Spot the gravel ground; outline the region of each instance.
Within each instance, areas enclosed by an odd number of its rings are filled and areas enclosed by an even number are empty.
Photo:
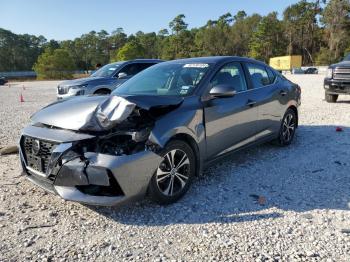
[[[150,261],[343,261],[350,261],[350,178],[349,174],[350,158],[350,97],[342,96],[337,104],[328,104],[323,99],[322,76],[312,75],[289,76],[302,87],[302,106],[300,110],[300,125],[294,143],[286,149],[267,144],[237,153],[218,163],[196,180],[187,195],[176,204],[164,207],[153,204],[147,200],[115,208],[93,208],[75,203],[66,202],[36,187],[21,177],[18,156],[14,155],[0,157],[0,261],[24,261],[28,260],[47,261],[70,261],[74,259],[84,261]],[[36,110],[55,99],[55,87],[58,82],[26,82],[24,91],[21,83],[9,88],[0,86],[0,147],[17,141],[20,130],[28,121],[28,117]],[[19,95],[22,91],[26,103],[19,103]],[[337,126],[343,127],[344,132],[335,132]]]

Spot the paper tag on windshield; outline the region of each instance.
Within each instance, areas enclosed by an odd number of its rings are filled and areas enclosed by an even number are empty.
[[[182,67],[187,68],[206,68],[210,65],[203,63],[197,63],[195,64],[186,64]]]
[[[188,93],[190,88],[192,87],[190,86],[182,86],[180,92],[181,95],[184,95]]]

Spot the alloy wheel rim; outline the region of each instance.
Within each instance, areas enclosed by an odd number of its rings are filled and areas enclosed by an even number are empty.
[[[163,157],[163,161],[160,164],[157,169],[156,177],[157,185],[160,191],[166,196],[173,196],[181,192],[186,185],[189,179],[190,169],[190,163],[189,159],[187,155],[183,150],[175,149],[170,151]]]
[[[283,124],[282,135],[285,142],[287,142],[291,141],[292,138],[294,133],[295,127],[295,123],[293,114],[288,114],[285,118]]]

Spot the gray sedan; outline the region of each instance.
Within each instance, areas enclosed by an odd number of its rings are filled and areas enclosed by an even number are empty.
[[[25,176],[35,184],[67,200],[96,205],[114,205],[147,195],[159,204],[168,204],[178,200],[189,188],[194,177],[210,164],[229,153],[250,146],[273,140],[279,145],[286,146],[291,144],[298,124],[298,107],[300,103],[301,92],[299,87],[265,64],[248,58],[232,57],[206,57],[171,61],[158,64],[143,71],[120,86],[109,96],[98,96],[82,97],[71,100],[59,101],[43,109],[32,116],[32,123],[23,130],[20,142],[20,158]]]
[[[63,99],[76,96],[96,94],[101,95],[109,94],[116,88],[124,82],[143,70],[162,61],[157,59],[137,59],[128,61],[112,63],[104,66],[95,72],[90,76],[85,78],[70,80],[65,81],[59,84],[57,88],[57,99]]]

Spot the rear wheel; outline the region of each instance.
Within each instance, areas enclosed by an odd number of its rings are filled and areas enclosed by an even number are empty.
[[[180,140],[174,140],[169,143],[161,153],[162,160],[151,180],[149,186],[149,194],[152,200],[160,204],[170,204],[175,202],[187,192],[191,183],[195,173],[195,157],[192,149],[188,144]]]
[[[329,103],[335,103],[337,100],[338,99],[338,95],[331,94],[325,93],[325,100]]]
[[[277,140],[279,145],[284,146],[290,145],[294,137],[297,124],[297,117],[295,111],[290,108],[286,111],[286,112],[282,120],[278,140]]]

